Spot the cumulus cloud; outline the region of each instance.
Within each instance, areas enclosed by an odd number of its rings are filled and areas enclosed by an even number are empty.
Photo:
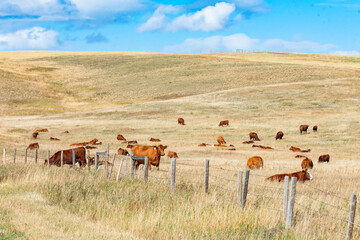
[[[173,32],[181,30],[196,31],[211,31],[220,30],[225,28],[229,20],[230,16],[235,10],[235,4],[231,3],[221,2],[216,4],[213,6],[208,6],[194,13],[184,14],[175,18],[174,20],[170,21],[166,15],[168,13],[175,13],[175,10],[180,10],[172,6],[168,9],[161,5],[148,20],[138,28],[139,32],[159,30]]]
[[[39,49],[37,50],[52,49],[58,47],[59,44],[57,39],[58,37],[58,32],[51,30],[47,30],[41,27],[34,27],[29,29],[19,30],[13,33],[4,34],[0,34],[0,50],[26,50],[30,49],[32,50]]]
[[[187,39],[181,44],[165,47],[164,50],[168,52],[183,53],[198,53],[221,52],[233,52],[239,49],[246,51],[262,51],[285,52],[294,52],[317,53],[328,53],[336,50],[337,46],[330,44],[324,44],[308,41],[287,41],[279,39],[259,40],[260,39],[251,38],[244,34],[234,34],[227,36],[222,36],[218,35],[205,38]]]

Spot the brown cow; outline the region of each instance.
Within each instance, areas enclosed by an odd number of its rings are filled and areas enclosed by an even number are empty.
[[[125,147],[127,148],[131,148],[130,149],[136,145],[134,145],[129,144]]]
[[[226,142],[222,136],[218,136],[217,138],[217,142],[220,144],[226,144]]]
[[[311,159],[307,158],[303,159],[303,160],[301,164],[302,169],[312,169],[313,167],[313,163]]]
[[[312,180],[313,178],[313,177],[310,172],[306,169],[301,171],[287,174],[279,174],[271,176],[265,179],[265,180],[272,181],[277,181],[279,182],[284,181],[285,176],[289,176],[290,180],[292,176],[297,178],[297,181],[301,181],[304,182],[307,180]]]
[[[227,150],[234,151],[237,149],[235,148],[230,148]]]
[[[126,149],[120,148],[117,150],[119,156],[120,155],[126,155],[124,156],[128,155],[128,151]]]
[[[86,155],[84,147],[77,147],[79,148],[74,148],[75,156],[75,163],[80,163],[78,164],[82,167],[84,167],[86,166],[86,162],[85,155]],[[63,163],[66,164],[72,165],[73,156],[72,155],[72,149],[66,149],[68,150],[63,150]],[[61,166],[61,151],[59,151],[55,153],[49,160],[50,165],[55,165],[59,167]],[[44,164],[47,165],[47,161],[46,159]]]
[[[95,165],[95,157],[88,157],[90,156],[87,157],[89,166]],[[105,164],[105,161],[103,160],[99,161],[98,162],[98,167],[99,167]],[[112,165],[113,164],[108,161],[107,163],[108,167],[111,167]]]
[[[202,143],[197,146],[201,147],[205,147],[211,144]]]
[[[222,122],[221,120],[218,126],[220,127],[221,126],[229,126],[229,120],[223,120]]]
[[[241,143],[245,144],[251,144],[255,142],[253,141],[245,141]]]
[[[34,132],[33,134],[32,132],[32,137],[36,139],[39,133],[38,132]]]
[[[249,158],[247,162],[247,168],[252,169],[256,169],[263,168],[263,159],[259,156],[254,156],[250,158]]]
[[[222,147],[226,148],[228,146],[221,144],[214,144],[211,146],[216,147]]]
[[[257,133],[253,132],[250,132],[249,134],[250,140],[260,141],[260,139],[258,137]]]
[[[329,162],[330,160],[330,155],[328,154],[324,155],[319,156],[318,162],[320,163],[323,162]]]
[[[178,118],[178,124],[183,125],[185,125],[184,120],[183,118]]]
[[[156,166],[158,171],[159,170],[160,158],[165,155],[165,154],[164,150],[168,147],[163,145],[155,146],[146,146],[136,145],[131,148],[131,149],[134,154],[134,156],[148,156],[149,158],[149,163],[148,168],[151,169],[151,165]],[[144,159],[140,159],[142,160],[135,160],[134,162],[137,170],[140,164],[144,164]]]
[[[98,142],[98,139],[94,138],[94,139],[88,142],[87,144],[92,145],[101,145],[102,143],[103,142]]]
[[[88,146],[88,145],[84,147],[87,149],[97,149],[97,147],[93,146]]]
[[[82,142],[84,143],[75,143],[69,145],[71,146],[86,146],[87,144],[87,142]]]
[[[177,153],[172,151],[168,151],[167,157],[172,158],[178,158],[178,157]]]
[[[37,143],[33,143],[29,144],[30,145],[26,148],[31,150],[34,149],[39,149],[39,144]]]
[[[302,150],[300,148],[291,146],[289,150],[293,151],[294,152],[310,152],[311,150],[312,149]]]
[[[252,145],[252,147],[257,147],[262,149],[266,149],[273,150],[273,148],[271,147],[259,145]]]
[[[48,132],[48,129],[44,128],[46,129],[39,129],[34,132],[39,132],[37,133],[42,132]]]
[[[128,141],[124,143],[132,144],[136,144],[139,143],[135,140],[131,141]]]
[[[307,156],[301,155],[296,155],[295,158],[307,158]]]
[[[50,137],[50,140],[55,141],[60,141],[60,139],[58,138]]]
[[[70,132],[68,131],[67,130],[62,133],[67,134]]]
[[[122,141],[120,140],[125,141],[127,140],[120,134],[117,135],[117,140]]]
[[[149,142],[150,141],[155,142],[160,142],[162,140],[154,138],[150,138]]]
[[[281,140],[283,138],[284,134],[282,131],[278,131],[280,132],[277,132],[275,139],[277,140],[280,139]]]
[[[234,145],[232,144],[230,144],[229,147],[234,147]]]
[[[318,126],[316,125],[314,126],[313,127],[313,132],[317,132]]]
[[[309,126],[307,125],[300,125],[299,130],[300,130],[300,134],[302,134],[302,132],[306,132],[307,134],[307,130]]]

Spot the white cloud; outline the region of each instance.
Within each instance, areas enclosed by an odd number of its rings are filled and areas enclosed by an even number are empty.
[[[355,51],[355,50],[353,51],[336,51],[330,52],[330,54],[341,55],[360,55],[360,52],[359,51]]]
[[[268,6],[263,0],[234,0],[230,1],[233,2],[236,6],[237,7],[243,9],[250,10],[254,12],[262,12],[267,11],[269,7]]]
[[[58,46],[58,39],[57,41],[58,33],[52,30],[47,30],[41,27],[34,27],[29,29],[19,30],[14,33],[0,34],[0,50],[23,50],[48,49],[52,49]]]
[[[224,2],[220,2],[215,4],[214,6],[208,6],[194,13],[190,14],[185,14],[175,18],[172,22],[166,17],[166,13],[170,13],[168,11],[164,11],[164,6],[160,6],[148,20],[147,22],[141,25],[138,29],[139,32],[159,30],[169,31],[172,32],[181,30],[196,31],[212,31],[224,29],[229,20],[230,16],[235,10],[235,4],[232,4]],[[174,11],[170,12],[174,14]]]
[[[168,46],[163,49],[168,52],[185,53],[198,53],[221,52],[233,52],[237,49],[240,49],[244,51],[263,51],[286,52],[294,52],[317,53],[328,53],[337,49],[336,45],[329,44],[324,44],[308,41],[288,41],[277,39],[262,40],[251,38],[244,34],[235,34],[227,36],[222,36],[218,35],[205,38],[187,39],[182,43],[178,45]]]

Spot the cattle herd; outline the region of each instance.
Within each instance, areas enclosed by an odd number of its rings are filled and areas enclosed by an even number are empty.
[[[98,148],[95,146],[103,144],[96,139],[86,142],[74,143],[70,145],[71,147],[76,146],[75,148],[59,151],[49,158],[49,164],[61,167],[61,152],[63,152],[63,164],[73,164],[73,153],[75,157],[75,162],[79,164],[81,168],[87,165],[94,165],[94,157],[86,156],[86,150]],[[147,156],[149,160],[148,168],[151,169],[151,166],[155,166],[159,170],[161,156],[165,156],[165,150],[167,146],[162,144],[149,146],[139,145],[136,140],[132,140],[128,141],[123,135],[119,134],[115,138],[123,143],[127,144],[127,148],[131,149],[134,156],[142,157]],[[304,155],[296,155],[295,158],[303,158],[301,165],[302,171],[286,174],[277,174],[266,178],[266,180],[273,181],[283,181],[286,176],[292,177],[296,176],[299,181],[311,180],[313,178],[309,170],[313,168],[314,165],[311,159],[310,159]],[[252,170],[263,168],[264,166],[264,160],[259,156],[252,156],[247,161],[247,168]],[[209,146],[223,148],[229,150],[236,150],[232,144],[226,145],[226,140],[221,136],[217,136],[217,144],[212,144],[202,143],[197,146],[201,147],[205,147]],[[243,144],[252,144],[253,147],[262,149],[273,150],[272,147],[253,144],[254,141],[261,141],[256,132],[250,132],[249,135],[250,141],[244,141]],[[330,154],[319,156],[318,162],[321,163],[330,161]],[[32,138],[37,138],[40,132],[48,132],[48,129],[39,129],[32,133]],[[303,150],[297,147],[291,146],[289,150],[296,152],[310,152],[310,149]],[[305,132],[306,134],[309,127],[308,125],[300,125],[299,129],[301,135]],[[119,148],[117,151],[118,155],[128,155],[129,153],[127,149]],[[177,152],[172,151],[168,151],[168,158],[178,158]],[[27,149],[30,150],[39,148],[39,143],[31,143]],[[137,159],[133,161],[137,169],[139,165],[144,164],[144,160]],[[219,123],[218,127],[229,126],[229,120],[224,120]],[[283,139],[284,135],[282,131],[276,133],[275,139],[279,140]],[[185,125],[185,120],[182,118],[178,118],[178,124]],[[161,142],[161,140],[156,138],[150,138],[149,141],[154,142]],[[50,137],[50,140],[56,141],[60,141],[60,138]],[[313,126],[313,131],[317,132],[319,126]],[[63,131],[64,135],[70,131]],[[99,164],[104,164],[104,161],[100,161]],[[47,159],[44,164],[48,164]]]

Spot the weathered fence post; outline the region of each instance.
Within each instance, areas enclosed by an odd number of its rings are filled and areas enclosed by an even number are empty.
[[[292,176],[291,181],[290,195],[289,198],[288,207],[286,223],[285,229],[289,229],[291,226],[292,222],[293,212],[295,201],[296,188],[297,178]]]
[[[112,163],[109,174],[108,179],[109,181],[111,178],[112,172],[115,161],[116,155],[116,153],[114,153],[114,155]]]
[[[125,159],[121,159],[121,161],[118,171],[116,178],[116,181],[117,183],[120,175],[121,170],[124,160]]]
[[[91,170],[89,161],[90,155],[90,150],[85,151],[87,152],[87,153],[85,157],[87,166],[88,166],[88,171],[90,171]]]
[[[250,173],[250,170],[246,170],[245,173],[243,189],[241,202],[241,207],[244,208],[246,203],[247,197],[248,186]]]
[[[61,168],[63,168],[63,159],[64,161],[63,156],[63,149],[61,152]]]
[[[204,182],[204,193],[206,194],[208,193],[209,179],[209,160],[205,160],[205,167]]]
[[[125,170],[124,177],[124,181],[126,179],[128,166],[128,156],[130,155],[127,154],[126,159]]]
[[[27,149],[25,149],[24,152],[24,162],[26,165],[27,161]]]
[[[35,164],[37,164],[38,156],[38,149],[35,149]]]
[[[285,176],[284,182],[284,186],[283,201],[283,217],[285,223],[286,221],[286,217],[288,202],[289,186],[289,176]]]
[[[145,184],[148,180],[148,172],[149,158],[150,157],[146,156],[144,162],[144,182]]]
[[[134,161],[132,157],[128,160],[130,161],[129,173],[130,179],[133,179],[134,177]]]
[[[176,166],[176,158],[171,158],[171,169],[170,184],[170,189],[173,190],[175,189],[175,182]]]
[[[14,165],[15,164],[16,158],[16,148],[14,148],[13,161]]]
[[[72,160],[73,168],[75,171],[75,152],[73,148],[72,150]]]
[[[353,229],[355,217],[356,208],[357,202],[357,198],[356,194],[352,194],[350,202],[349,216],[347,230],[346,236],[346,240],[351,240],[352,238]]]
[[[242,181],[243,171],[238,171],[238,179],[237,194],[237,199],[239,204],[241,204],[242,198]]]
[[[7,163],[6,162],[6,148],[3,148],[3,164]]]
[[[97,171],[98,167],[98,154],[95,154],[95,173]]]
[[[47,150],[47,164],[49,168],[50,166],[49,160],[50,156],[50,150]]]
[[[107,149],[105,155],[105,159],[104,174],[105,178],[109,177],[108,176],[108,169],[109,153],[109,144],[107,144]]]

